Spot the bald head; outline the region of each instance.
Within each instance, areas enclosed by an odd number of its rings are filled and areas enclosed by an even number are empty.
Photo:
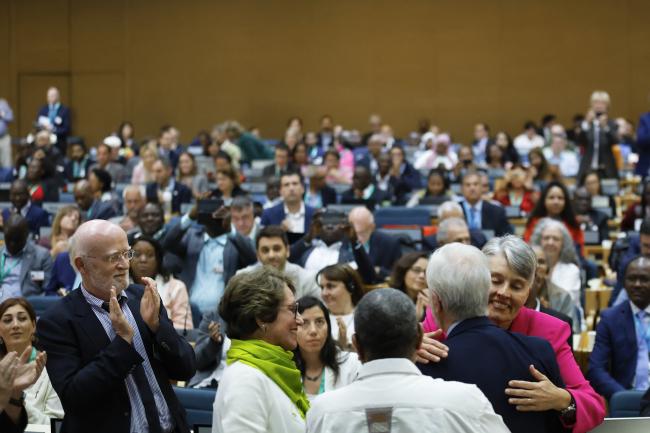
[[[83,223],[77,230],[69,241],[69,252],[71,263],[74,265],[75,258],[90,254],[94,255],[96,249],[102,249],[102,242],[118,237],[124,236],[126,239],[126,234],[123,229],[116,224],[105,220],[97,219]]]
[[[83,211],[87,211],[90,207],[94,199],[93,196],[93,192],[89,182],[86,180],[79,180],[75,185],[73,191],[74,197],[77,204]]]
[[[455,217],[444,219],[438,226],[437,239],[438,245],[444,245],[450,243],[457,242],[468,245],[471,243],[471,239],[468,227],[464,219]]]
[[[360,206],[352,209],[349,214],[348,219],[350,223],[353,227],[361,243],[366,243],[369,239],[375,229],[374,216],[366,207]]]

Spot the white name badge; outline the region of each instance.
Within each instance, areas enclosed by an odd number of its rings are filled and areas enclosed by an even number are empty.
[[[368,429],[368,433],[391,433],[391,427],[392,413],[393,407],[387,407],[385,408],[369,408],[365,410],[366,414],[367,423]]]
[[[32,281],[37,282],[45,281],[44,280],[44,271],[30,271],[30,276]]]

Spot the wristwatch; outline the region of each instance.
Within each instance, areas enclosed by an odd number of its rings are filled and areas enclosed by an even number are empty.
[[[19,399],[11,398],[8,400],[9,404],[19,407],[23,407],[25,398],[25,394],[23,391]]]
[[[576,407],[576,403],[574,398],[571,394],[571,401],[568,407],[560,411],[559,412],[561,420],[564,425],[568,426],[572,425],[576,423],[576,414],[577,410]]]

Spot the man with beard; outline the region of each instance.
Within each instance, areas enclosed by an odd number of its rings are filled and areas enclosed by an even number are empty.
[[[48,354],[47,367],[53,386],[60,398],[66,414],[62,429],[69,432],[189,432],[185,414],[172,389],[170,380],[188,380],[195,373],[195,358],[191,347],[177,334],[162,305],[154,281],[146,278],[145,287],[128,284],[129,262],[133,257],[133,251],[129,247],[126,234],[118,225],[102,220],[92,220],[81,225],[70,241],[70,256],[72,264],[81,275],[81,285],[47,311],[38,321],[37,332],[40,345]]]

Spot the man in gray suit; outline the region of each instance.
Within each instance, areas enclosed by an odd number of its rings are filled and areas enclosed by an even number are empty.
[[[53,264],[49,252],[44,248],[28,241],[29,229],[27,220],[19,214],[13,214],[4,224],[5,244],[0,253],[0,301],[12,297],[40,295],[49,282]]]

